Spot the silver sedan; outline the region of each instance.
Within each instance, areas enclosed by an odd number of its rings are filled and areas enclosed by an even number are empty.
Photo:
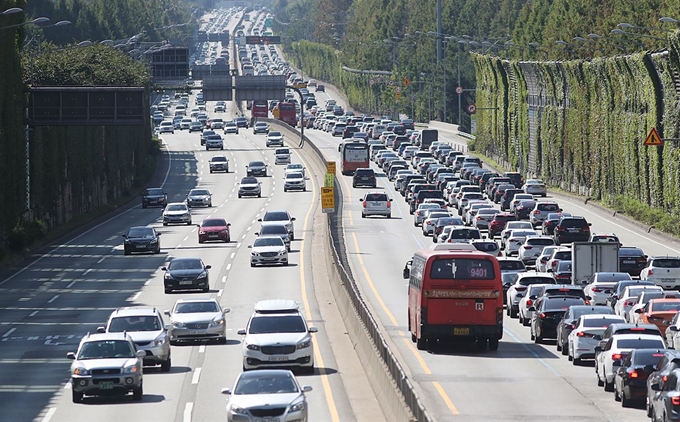
[[[173,307],[172,311],[166,310],[165,315],[169,316],[172,327],[170,331],[170,344],[176,344],[181,341],[210,340],[215,340],[221,343],[226,343],[226,324],[225,315],[231,311],[227,308],[222,309],[220,305],[215,299],[209,298],[179,299]]]

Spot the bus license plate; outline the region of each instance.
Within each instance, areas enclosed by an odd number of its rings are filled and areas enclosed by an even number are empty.
[[[458,328],[454,327],[453,332],[454,335],[459,335],[464,336],[462,335],[469,336],[470,334],[470,329],[468,328]]]
[[[109,381],[107,382],[100,382],[98,385],[100,390],[108,390],[113,389],[114,383]]]

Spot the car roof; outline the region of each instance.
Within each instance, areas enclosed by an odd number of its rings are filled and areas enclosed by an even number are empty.
[[[604,319],[619,318],[622,322],[626,321],[622,317],[618,315],[609,314],[585,314],[580,316],[584,319]]]
[[[175,304],[179,303],[200,302],[213,302],[217,303],[219,302],[215,299],[210,297],[194,297],[190,298],[186,298],[178,299]]]
[[[114,311],[111,316],[153,316],[158,314],[160,312],[154,307],[122,307],[124,308],[119,308]]]
[[[131,341],[130,337],[124,332],[122,333],[119,332],[113,333],[106,332],[108,333],[95,333],[91,334],[89,333],[81,339],[81,343],[95,341],[118,340],[124,340]]]
[[[289,299],[270,299],[268,300],[261,300],[256,303],[254,307],[256,313],[262,314],[281,313],[299,313],[299,306],[296,301]]]
[[[632,334],[626,333],[624,334],[615,334],[615,335],[611,337],[615,339],[618,341],[618,340],[639,339],[657,339],[661,340],[661,337],[655,334]]]

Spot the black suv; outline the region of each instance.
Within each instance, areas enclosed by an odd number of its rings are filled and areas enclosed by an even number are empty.
[[[572,217],[562,217],[555,227],[554,230],[554,234],[555,244],[558,245],[565,243],[570,243],[576,241],[588,241],[590,236],[590,227],[591,223],[588,223],[584,217],[570,216]]]
[[[373,188],[377,187],[376,186],[377,181],[374,169],[369,168],[358,168],[354,173],[352,181],[352,187],[367,186]]]
[[[641,271],[646,265],[647,257],[641,249],[637,247],[620,247],[619,252],[619,267],[621,272],[626,272],[632,276],[639,276]]]
[[[157,205],[163,207],[167,206],[167,194],[160,188],[148,188],[141,194],[142,198],[142,208],[146,208],[151,205]]]
[[[510,183],[514,185],[519,189],[521,189],[524,184],[524,179],[520,173],[516,172],[508,172],[504,173],[504,177],[506,177],[510,179]]]

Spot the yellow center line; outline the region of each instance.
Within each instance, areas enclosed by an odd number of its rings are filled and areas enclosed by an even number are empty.
[[[315,363],[319,370],[324,391],[332,422],[340,422],[339,416],[324,363],[323,358],[321,354],[315,337],[312,335],[312,342],[314,350],[314,355]],[[300,250],[299,266],[300,278],[300,282],[303,304],[305,311],[305,316],[307,320],[311,320],[312,316],[307,295],[305,273],[304,259],[305,243],[309,240],[305,234],[301,243]],[[318,190],[314,178],[310,178],[312,183],[312,194],[313,198],[304,220],[303,227],[306,230],[316,200],[318,200],[317,194]],[[311,234],[312,230],[306,231]],[[311,168],[307,162],[307,167]],[[303,161],[302,157],[298,157]]]
[[[444,390],[440,383],[435,381],[433,384],[449,409],[453,414],[458,415],[459,413],[457,409]]]

